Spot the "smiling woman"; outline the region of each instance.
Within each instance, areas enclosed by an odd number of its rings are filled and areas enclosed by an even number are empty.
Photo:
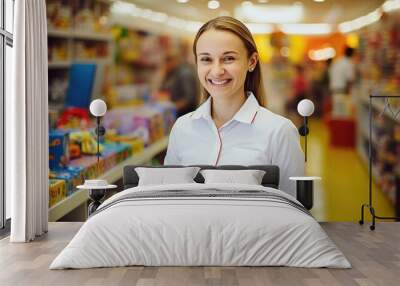
[[[304,176],[304,159],[300,144],[297,130],[290,120],[273,113],[265,108],[265,94],[261,79],[261,73],[257,48],[250,32],[243,23],[231,17],[218,17],[208,22],[201,27],[194,40],[193,50],[196,61],[199,80],[202,86],[202,104],[198,109],[179,118],[172,129],[166,157],[165,164],[188,165],[277,165],[280,169],[280,188],[289,194],[295,196],[295,184],[288,179],[292,176]]]
[[[244,90],[250,91],[254,94],[261,106],[265,106],[265,97],[264,90],[261,79],[261,72],[258,60],[258,54],[256,46],[249,30],[239,21],[230,17],[219,17],[203,25],[198,32],[195,38],[193,48],[194,55],[197,63],[199,79],[203,87],[202,92],[203,102],[209,97],[211,92],[208,88],[214,88],[219,84],[227,84],[233,81],[230,87],[230,93],[241,93],[244,97]],[[227,82],[218,82],[218,80],[224,79],[225,75]],[[221,73],[226,72],[226,74]]]

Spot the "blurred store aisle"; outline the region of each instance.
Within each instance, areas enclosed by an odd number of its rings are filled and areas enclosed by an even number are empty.
[[[310,136],[308,139],[308,151],[309,155],[306,170],[307,175],[314,176],[321,176],[323,180],[315,183],[314,197],[314,206],[312,213],[318,221],[358,221],[360,218],[360,210],[361,204],[368,201],[368,170],[361,160],[355,149],[349,148],[336,148],[329,145],[329,131],[321,120],[312,120],[310,127]],[[373,192],[373,204],[379,216],[394,216],[394,207],[386,196],[379,190],[375,186]]]

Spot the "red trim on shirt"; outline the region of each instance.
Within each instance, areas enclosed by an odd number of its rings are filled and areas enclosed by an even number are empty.
[[[251,125],[253,123],[258,112],[257,110],[256,113],[255,113],[251,122]]]
[[[216,167],[217,165],[219,160],[222,147],[222,140],[220,136],[220,133],[217,128],[218,138],[219,136],[220,145],[217,158],[215,164]]]

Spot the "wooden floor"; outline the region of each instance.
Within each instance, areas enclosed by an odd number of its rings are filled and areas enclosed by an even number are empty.
[[[165,285],[169,286],[190,285],[225,285],[229,286],[240,285],[246,286],[277,285],[378,285],[386,286],[400,285],[400,223],[390,222],[378,224],[376,231],[370,231],[367,225],[361,226],[355,223],[325,223],[321,224],[331,238],[343,252],[352,264],[353,269],[314,269],[279,267],[130,267],[75,270],[48,270],[49,265],[58,253],[63,249],[80,227],[81,223],[58,222],[50,224],[48,234],[28,244],[10,244],[7,238],[0,241],[0,285],[4,286],[31,285],[66,285],[70,286],[79,285],[133,285],[142,286]]]

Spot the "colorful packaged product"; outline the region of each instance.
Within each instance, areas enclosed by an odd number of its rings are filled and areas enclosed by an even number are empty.
[[[64,180],[66,185],[66,188],[67,196],[71,195],[74,192],[72,183],[73,181],[74,174],[68,173],[70,172],[60,171],[52,171],[48,174],[51,179]]]
[[[101,174],[105,172],[105,164],[103,156],[99,159],[99,164],[97,164],[97,156],[84,156],[80,158],[73,160],[70,162],[70,166],[78,167],[82,167],[83,169],[83,178],[86,179],[92,179],[96,178]]]
[[[65,198],[67,194],[66,187],[66,182],[63,180],[54,179],[50,179],[49,182],[49,207],[53,206],[55,204]]]
[[[144,148],[144,143],[142,139],[133,134],[127,134],[121,135],[116,133],[115,130],[110,130],[110,132],[107,132],[105,138],[108,143],[125,143],[130,145],[132,150],[132,155],[135,154],[142,152]]]
[[[146,146],[147,146],[159,140],[164,137],[164,132],[163,117],[161,113],[155,110],[148,106],[144,106],[144,107],[138,110],[137,111],[133,119],[134,125],[137,129],[145,129],[149,131],[149,137],[144,141]]]
[[[165,135],[169,134],[175,121],[176,121],[176,109],[175,105],[171,102],[167,101],[161,101],[159,102],[155,102],[150,104],[150,107],[156,110],[161,113],[163,117],[164,129],[164,133]]]
[[[104,152],[102,155],[106,158],[111,154],[115,154],[116,158],[115,157],[116,163],[117,164],[118,164],[125,160],[131,156],[132,156],[132,149],[130,145],[125,143],[109,143],[105,144],[106,147]]]
[[[117,130],[118,135],[127,135],[137,137],[143,141],[145,146],[147,146],[159,140],[168,134],[175,120],[176,116],[175,107],[170,103],[167,102],[163,103],[153,103],[144,105],[139,107],[121,108],[116,108],[107,112],[103,120],[103,124],[107,130],[112,129]]]
[[[70,159],[75,159],[81,157],[81,143],[76,141],[71,141],[69,145],[69,149]]]
[[[104,127],[108,130],[113,129],[117,130],[117,133],[123,135],[127,134],[141,138],[146,145],[148,145],[150,141],[150,124],[144,123],[139,120],[135,119],[144,107],[142,106],[139,107],[121,108],[116,108],[106,113],[103,120]]]
[[[102,155],[104,159],[104,166],[105,172],[106,172],[111,169],[116,165],[117,165],[117,153],[113,152],[108,152]]]
[[[60,130],[53,130],[49,132],[49,166],[51,170],[63,169],[67,165],[69,161],[69,132]]]
[[[79,130],[80,131],[71,131],[70,134],[70,140],[72,141],[80,144],[80,150],[82,154],[86,154],[93,155],[97,154],[97,138],[95,138],[95,136],[94,132],[87,131],[83,131]],[[101,153],[103,151],[103,147],[101,143],[99,143],[99,149]]]
[[[74,175],[72,181],[72,185],[74,189],[79,185],[83,184],[85,179],[84,176],[84,167],[80,166],[67,166],[66,169],[67,172],[69,172]]]
[[[66,184],[67,197],[68,196],[75,192],[77,186],[83,184],[84,180],[84,168],[82,167],[68,166],[63,169],[53,170],[50,171],[49,176],[51,179],[55,179],[64,180]]]

